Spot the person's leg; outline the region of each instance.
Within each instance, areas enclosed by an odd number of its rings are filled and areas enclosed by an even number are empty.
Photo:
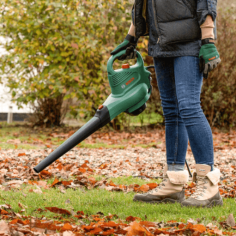
[[[190,145],[197,165],[198,164],[206,164],[212,167],[214,163],[213,145],[213,141],[212,132],[209,124],[204,114],[200,104],[200,97],[203,78],[202,74],[199,69],[199,58],[191,56],[185,56],[183,57],[176,57],[174,60],[174,67],[176,88],[176,92],[180,114],[184,122],[188,134]]]
[[[179,171],[184,170],[185,161],[188,143],[188,135],[186,130],[185,125],[181,117],[179,112],[177,99],[176,92],[175,80],[174,67],[174,58],[154,58],[154,62],[157,80],[158,87],[160,95],[161,101],[161,105],[163,110],[165,121],[165,128],[166,150],[167,162],[168,166],[168,170],[173,171]]]
[[[156,188],[149,192],[145,194],[135,194],[133,201],[141,201],[155,203],[168,202],[172,203],[177,202],[183,202],[185,194],[183,187],[187,182],[189,177],[187,170],[184,170],[185,158],[187,149],[188,141],[187,131],[186,130],[183,121],[179,115],[178,106],[175,89],[174,66],[174,62],[173,58],[154,58],[154,62],[158,85],[162,102],[162,106],[165,118],[166,130],[166,139],[167,161],[168,166],[165,166],[164,170],[163,179],[162,183]]]
[[[185,56],[187,57],[178,57],[174,59],[174,67],[175,75],[176,91],[180,114],[183,120],[187,130],[191,148],[196,162],[196,171],[193,176],[193,181],[197,180],[195,193],[191,195],[192,196],[181,203],[182,206],[198,206],[207,207],[215,205],[222,205],[223,203],[218,188],[218,184],[220,177],[220,172],[218,168],[213,169],[214,160],[212,132],[209,124],[200,106],[200,97],[203,78],[202,74],[199,69],[199,58],[197,57]]]

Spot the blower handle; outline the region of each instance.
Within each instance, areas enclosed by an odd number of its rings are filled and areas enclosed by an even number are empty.
[[[126,50],[124,50],[120,51],[120,52],[116,54],[111,56],[108,61],[107,66],[107,71],[109,74],[113,74],[117,73],[113,70],[113,64],[116,59],[122,55],[126,53]],[[143,67],[144,65],[143,59],[141,55],[138,51],[135,50],[136,52],[137,61],[135,65],[131,66],[134,67]]]

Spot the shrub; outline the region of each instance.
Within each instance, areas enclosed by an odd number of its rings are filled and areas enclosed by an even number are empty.
[[[233,6],[229,8],[223,7],[218,10],[217,25],[218,37],[216,45],[220,55],[221,61],[217,68],[210,73],[208,79],[204,81],[202,89],[202,106],[208,120],[211,126],[222,127],[235,127],[236,123],[236,65],[236,48],[235,44],[236,38],[236,17],[235,19],[236,5],[231,5]]]
[[[107,78],[106,65],[112,50],[123,41],[131,23],[131,3],[125,0],[105,1],[46,0],[2,0],[2,13],[1,22],[3,26],[0,30],[1,34],[11,40],[4,46],[9,54],[0,59],[1,76],[11,90],[12,96],[19,106],[23,104],[34,104],[36,117],[35,124],[56,125],[60,124],[65,113],[65,100],[71,114],[75,117],[86,118],[93,116],[99,104],[103,103],[110,93],[109,83]],[[236,118],[236,79],[236,48],[234,43],[236,39],[235,5],[230,6],[230,0],[218,3],[222,7],[218,10],[217,25],[218,39],[216,45],[221,57],[222,62],[214,71],[210,73],[208,79],[203,81],[201,100],[202,107],[210,125],[220,127],[224,126],[231,127],[235,126]],[[152,84],[153,91],[144,114],[149,115],[154,112],[163,117],[159,93],[154,72]],[[148,37],[141,37],[137,48],[142,54],[146,65],[154,64],[152,58],[147,55]],[[110,123],[116,130],[129,125],[130,120],[128,114],[121,114]],[[56,111],[55,106],[60,107],[60,112]],[[115,66],[126,62],[120,63],[116,62]]]
[[[77,102],[69,107],[72,115],[77,116],[77,114],[83,117],[87,115],[94,114],[99,104],[103,102],[108,96],[110,92],[109,84],[107,79],[106,66],[107,61],[110,56],[110,51],[115,47],[115,43],[123,41],[131,21],[131,6],[127,0],[105,1],[100,0],[92,1],[58,0],[2,0],[2,12],[0,34],[10,39],[7,44],[3,45],[8,52],[8,55],[3,56],[0,62],[1,76],[11,91],[12,96],[20,108],[22,104],[33,104],[37,111],[36,116],[35,124],[56,125],[60,125],[62,116],[61,112],[53,107],[56,103],[59,109],[64,101],[68,99],[73,99]]]

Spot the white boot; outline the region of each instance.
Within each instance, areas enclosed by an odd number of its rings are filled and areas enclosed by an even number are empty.
[[[220,170],[216,168],[212,171],[211,170],[211,166],[202,164],[196,164],[196,172],[194,172],[193,177],[193,182],[196,182],[196,191],[187,199],[180,204],[183,206],[196,206],[207,207],[211,207],[215,205],[223,205],[223,202],[219,192],[218,184],[220,180]]]
[[[184,186],[188,181],[188,176],[189,178],[188,172],[187,170],[181,171],[167,171],[167,167],[166,167],[164,172],[162,184],[161,182],[159,186],[145,194],[137,194],[135,195],[133,200],[136,201],[140,201],[152,203],[170,202],[171,203],[180,202],[184,200],[185,192],[183,188]]]

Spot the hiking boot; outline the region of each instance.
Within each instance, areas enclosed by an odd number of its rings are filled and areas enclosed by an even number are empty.
[[[167,171],[166,172],[167,168],[165,168],[163,179],[159,186],[152,190],[144,194],[136,194],[133,199],[135,201],[141,201],[149,203],[159,203],[166,202],[171,203],[180,202],[184,200],[185,192],[183,188],[186,183],[188,182],[188,178],[189,176],[187,170],[181,171]]]
[[[223,202],[219,192],[218,184],[220,180],[220,170],[216,168],[212,171],[211,170],[211,166],[202,164],[196,164],[196,172],[193,173],[193,182],[196,182],[196,191],[187,199],[181,203],[181,206],[186,206],[207,207],[211,207],[215,205],[223,205]]]

